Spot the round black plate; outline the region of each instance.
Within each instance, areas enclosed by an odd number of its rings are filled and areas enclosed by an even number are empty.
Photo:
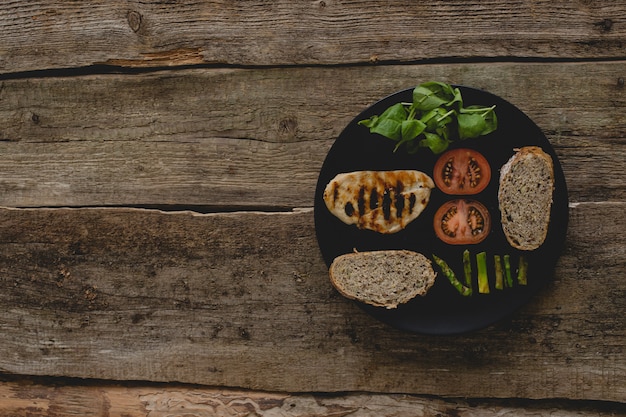
[[[459,85],[466,106],[473,104],[489,106],[495,104],[498,121],[498,130],[486,136],[453,143],[450,149],[457,147],[473,148],[482,153],[491,164],[492,176],[488,186],[482,193],[468,197],[480,201],[489,209],[492,220],[492,231],[484,241],[477,245],[457,246],[444,244],[435,235],[432,222],[435,211],[445,202],[459,197],[447,195],[435,188],[432,192],[429,204],[422,214],[402,231],[389,235],[358,229],[352,225],[346,225],[329,212],[323,200],[323,191],[329,181],[338,173],[365,170],[416,169],[431,176],[437,157],[426,148],[411,156],[402,149],[394,153],[394,142],[379,135],[369,133],[369,129],[358,125],[358,121],[380,114],[394,103],[412,101],[412,88],[398,92],[378,102],[358,115],[343,131],[330,149],[319,175],[314,202],[316,235],[324,260],[329,267],[335,257],[349,252],[391,249],[409,249],[430,257],[434,254],[444,259],[462,279],[462,252],[468,248],[472,257],[474,276],[474,295],[465,298],[456,291],[434,263],[438,276],[435,284],[428,293],[394,309],[386,309],[357,303],[372,316],[395,327],[412,332],[428,334],[456,334],[483,328],[509,315],[524,304],[552,278],[553,270],[564,243],[568,219],[568,199],[565,179],[556,154],[543,133],[524,113],[503,99],[487,92]],[[555,187],[548,235],[542,246],[534,251],[518,251],[508,244],[501,228],[497,195],[500,167],[515,153],[514,149],[530,145],[539,146],[553,158],[555,173]],[[493,255],[510,255],[513,273],[517,267],[520,254],[528,261],[528,285],[518,285],[502,290],[494,289]],[[487,294],[477,292],[475,255],[483,251],[487,253],[491,293]]]

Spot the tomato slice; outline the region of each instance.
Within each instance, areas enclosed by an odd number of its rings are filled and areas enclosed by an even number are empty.
[[[491,177],[491,171],[490,166],[486,158],[480,153],[475,150],[464,148],[460,148],[450,150],[441,155],[434,166],[433,176],[435,183],[440,190],[447,194],[456,195],[467,195],[476,194],[484,190],[490,181]]]
[[[491,220],[489,212],[483,204],[473,200],[460,199],[449,201],[443,204],[436,212],[434,218],[434,229],[436,234],[439,239],[448,244],[455,245],[476,244],[481,242],[486,238],[490,231],[491,227]]]

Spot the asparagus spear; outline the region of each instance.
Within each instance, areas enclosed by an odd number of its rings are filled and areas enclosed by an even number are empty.
[[[486,252],[481,252],[476,255],[477,267],[478,281],[478,285],[479,293],[488,294],[490,291],[488,280],[487,267],[486,256]]]
[[[468,296],[472,295],[472,289],[465,286],[457,279],[453,271],[444,260],[440,258],[433,254],[433,258],[436,264],[440,267],[442,271],[449,281],[460,294],[464,296]]]
[[[494,255],[495,273],[495,288],[501,290],[504,288],[503,270],[502,268],[501,257],[498,255]]]
[[[518,283],[521,285],[527,285],[527,271],[528,265],[527,261],[523,255],[520,255],[519,262],[517,278]]]
[[[464,271],[465,285],[470,288],[472,287],[472,272],[470,254],[469,250],[466,249],[463,253],[463,263]]]
[[[513,286],[513,280],[511,272],[510,259],[510,254],[509,256],[508,254],[503,256],[505,271],[505,283],[508,288],[512,288]]]

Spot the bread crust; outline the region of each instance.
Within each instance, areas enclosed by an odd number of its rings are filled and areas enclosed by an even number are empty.
[[[338,256],[331,265],[329,270],[330,280],[334,287],[345,297],[378,307],[384,307],[390,309],[396,308],[399,304],[403,304],[420,295],[425,295],[435,282],[436,274],[429,259],[420,253],[407,250],[379,250],[381,251],[358,252],[350,253]]]
[[[536,146],[528,146],[514,149],[516,152],[502,167],[500,171],[500,184],[502,184],[503,178],[505,176],[508,174],[513,164],[517,163],[524,158],[530,156],[535,156],[540,158],[544,160],[549,167],[550,171],[553,173],[554,171],[552,158],[540,147]]]
[[[551,157],[538,146],[527,146],[516,150],[515,154],[503,165],[500,171],[500,176],[498,196],[503,231],[510,245],[516,249],[528,251],[535,250],[543,244],[547,236],[550,219],[550,212],[553,199],[554,183],[554,165]],[[516,169],[519,164],[532,164],[531,168]]]

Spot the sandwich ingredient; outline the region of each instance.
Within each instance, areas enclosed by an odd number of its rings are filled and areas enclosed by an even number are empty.
[[[472,291],[471,287],[466,286],[458,280],[454,272],[444,260],[440,258],[433,254],[433,258],[435,262],[440,268],[448,280],[457,291],[463,296],[472,296]]]
[[[498,199],[501,216],[502,229],[510,245],[517,249],[531,251],[540,247],[544,242],[548,232],[554,187],[554,171],[552,158],[539,147],[533,146],[528,146],[520,149],[501,167],[500,174]]]
[[[463,253],[463,264],[465,283],[466,286],[471,287],[472,285],[472,271],[470,254],[469,250],[465,249]]]
[[[513,286],[513,280],[511,270],[510,257],[511,256],[507,254],[503,256],[504,265],[505,279],[505,283],[508,288],[512,288]]]
[[[493,269],[494,275],[494,282],[490,283],[488,255],[484,250],[475,254],[476,262],[476,276],[478,291],[481,294],[490,294],[492,283],[495,290],[503,290],[506,288],[513,288],[514,283],[512,278],[511,271],[510,255],[506,254],[502,256],[497,254],[493,255],[494,263]],[[470,251],[466,249],[462,255],[464,282],[458,279],[454,271],[445,260],[433,254],[433,259],[447,278],[451,285],[463,296],[470,296],[474,294],[472,281],[473,275],[471,263],[471,255]],[[521,286],[527,285],[527,278],[528,262],[522,254],[519,259],[519,263],[517,271],[517,284]]]
[[[420,253],[406,250],[384,250],[382,251],[356,252],[338,256],[331,265],[329,271],[331,283],[344,296],[370,305],[392,309],[411,300],[417,296],[425,295],[435,282],[436,274],[429,259]]]
[[[486,238],[490,231],[491,227],[491,220],[490,215],[486,207],[478,201],[462,199],[447,201],[436,212],[434,216],[433,223],[435,232],[438,238],[447,244],[456,245],[476,244],[481,242]]]
[[[408,224],[419,216],[428,204],[434,183],[429,176],[420,171],[402,170],[395,171],[359,171],[337,174],[327,185],[324,192],[324,200],[329,211],[346,224],[354,224],[361,229],[366,229],[386,234],[395,233],[405,228]]]
[[[495,282],[495,288],[501,290],[504,288],[504,279],[502,263],[500,255],[494,255],[494,260]]]
[[[359,124],[369,128],[370,132],[381,135],[396,142],[395,151],[404,145],[409,153],[415,153],[422,148],[429,148],[435,155],[445,151],[451,142],[487,135],[497,129],[497,117],[494,111],[495,107],[471,106],[464,107],[463,98],[459,89],[445,83],[432,81],[418,85],[413,91],[411,103],[397,103],[389,107],[381,114],[359,121]]]
[[[518,284],[523,285],[527,285],[527,275],[528,263],[525,257],[522,255],[519,259],[518,271],[517,276],[517,280]]]
[[[487,160],[482,154],[475,150],[464,148],[458,148],[447,151],[439,157],[434,167],[433,176],[436,186],[443,192],[447,194],[460,195],[467,195],[479,193],[485,189],[489,183],[491,178],[491,171],[490,166]]]
[[[490,293],[489,283],[488,276],[487,267],[486,252],[479,252],[476,256],[478,287],[479,293],[486,294]]]

